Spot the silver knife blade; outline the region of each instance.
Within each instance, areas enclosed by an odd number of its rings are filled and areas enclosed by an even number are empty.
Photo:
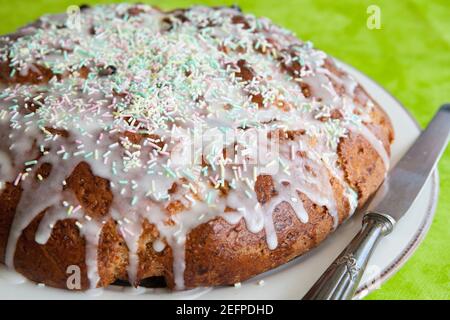
[[[439,111],[432,120],[426,130],[422,132],[414,143],[392,170],[388,174],[384,182],[378,190],[367,208],[368,212],[382,213],[390,216],[397,221],[407,212],[422,189],[426,181],[433,171],[448,142],[450,130],[450,104],[446,104],[441,107]]]

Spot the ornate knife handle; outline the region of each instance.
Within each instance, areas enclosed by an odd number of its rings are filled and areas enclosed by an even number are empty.
[[[370,256],[373,250],[381,237],[389,234],[392,230],[395,223],[394,219],[388,215],[370,212],[363,217],[363,227],[350,243],[323,274],[303,298],[303,300],[347,300],[352,298],[357,288]]]

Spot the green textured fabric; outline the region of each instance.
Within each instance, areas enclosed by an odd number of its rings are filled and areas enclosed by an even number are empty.
[[[246,12],[269,17],[275,22],[296,32],[301,39],[313,41],[317,47],[359,69],[380,83],[395,95],[412,113],[422,126],[426,125],[441,103],[450,102],[450,4],[448,0],[434,1],[427,0],[419,1],[380,1],[272,0],[253,0],[241,1],[162,0],[146,2],[155,4],[165,9],[196,4],[220,5],[237,3]],[[422,244],[404,266],[378,290],[370,294],[366,299],[450,299],[450,212],[450,202],[448,198],[450,191],[450,149],[448,148],[439,164],[440,178],[440,193],[436,216],[429,232]],[[111,1],[92,1],[20,0],[16,1],[0,0],[0,34],[10,32],[46,13],[64,12],[69,5],[84,3],[106,3]],[[366,23],[368,17],[367,8],[374,3],[381,9],[381,29],[369,30]]]

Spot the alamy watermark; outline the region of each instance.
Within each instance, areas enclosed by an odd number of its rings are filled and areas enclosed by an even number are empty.
[[[367,28],[370,30],[377,30],[381,29],[381,9],[379,6],[375,5],[370,5],[369,7],[368,5],[366,12],[368,15],[366,23]]]
[[[66,270],[66,275],[67,273],[68,277],[66,281],[66,287],[70,290],[81,290],[81,270],[79,266],[75,265],[69,265]]]
[[[75,5],[72,5],[67,8],[66,12],[67,16],[67,26],[69,29],[73,29],[79,31],[81,31],[81,10],[79,6]]]

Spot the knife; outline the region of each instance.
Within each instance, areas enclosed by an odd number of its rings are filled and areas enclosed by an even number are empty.
[[[420,135],[415,142],[401,159],[389,173],[387,177],[372,199],[363,218],[362,228],[349,244],[322,275],[302,299],[305,300],[346,300],[352,298],[358,286],[366,266],[371,255],[380,239],[392,232],[395,224],[408,210],[421,191],[425,183],[433,171],[448,142],[450,130],[450,104],[446,104],[441,107],[428,126]]]

